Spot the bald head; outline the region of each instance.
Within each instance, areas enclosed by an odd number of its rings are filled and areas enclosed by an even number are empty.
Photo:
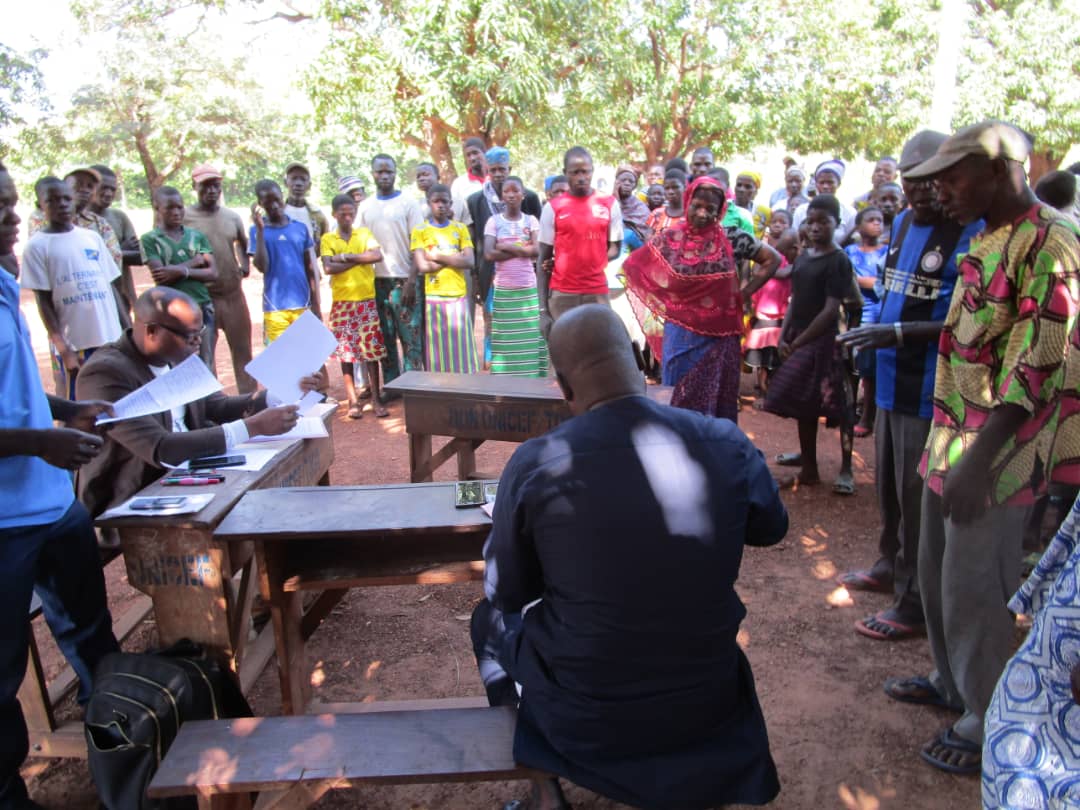
[[[598,304],[589,304],[575,308],[561,316],[552,327],[549,339],[549,352],[563,391],[574,413],[583,413],[595,404],[618,397],[644,393],[644,377],[637,363],[628,333],[617,315],[609,307]]]
[[[154,287],[143,293],[134,304],[135,322],[132,334],[135,344],[151,365],[175,365],[199,349],[203,324],[202,313],[198,304],[184,292],[170,287]]]

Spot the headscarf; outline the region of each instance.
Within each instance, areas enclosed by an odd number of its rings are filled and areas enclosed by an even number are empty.
[[[758,189],[760,189],[762,180],[760,173],[750,170],[739,172],[739,176],[744,176],[750,178]]]
[[[729,201],[727,195],[725,195],[723,186],[717,179],[708,175],[704,175],[696,178],[686,186],[683,197],[684,222],[686,220],[692,198],[697,190],[702,187],[706,187],[715,188],[721,199],[721,205],[716,222],[719,223],[723,218],[726,212]]]
[[[825,161],[818,165],[814,173],[815,178],[823,171],[829,171],[833,173],[842,181],[846,170],[846,167],[843,161],[837,158],[833,158]]]
[[[798,175],[800,179],[805,182],[806,178],[806,172],[798,166],[790,166],[785,173],[785,178],[792,175]]]
[[[636,183],[640,175],[638,171],[632,166],[628,164],[621,164],[616,168],[614,176],[617,178],[624,173],[628,173],[633,175]]]
[[[663,318],[699,334],[710,336],[741,334],[743,307],[732,246],[720,221],[728,203],[724,200],[716,221],[707,228],[694,229],[685,219],[654,235],[647,245],[629,255],[622,267],[633,300]],[[688,206],[695,191],[703,186],[715,188],[722,200],[722,185],[714,178],[704,176],[695,179],[687,188],[683,203]]]
[[[487,150],[485,154],[485,158],[489,166],[493,164],[500,165],[505,165],[509,166],[510,162],[510,153],[505,147],[495,146]]]

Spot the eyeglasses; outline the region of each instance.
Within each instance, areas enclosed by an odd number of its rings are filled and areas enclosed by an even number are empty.
[[[196,331],[189,331],[178,329],[161,322],[150,322],[146,325],[154,325],[162,328],[181,338],[188,343],[193,343],[205,337],[206,329],[205,325]]]

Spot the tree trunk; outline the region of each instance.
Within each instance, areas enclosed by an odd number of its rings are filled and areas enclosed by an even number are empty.
[[[165,181],[158,169],[154,160],[150,153],[145,134],[140,131],[136,131],[134,138],[137,151],[139,155],[150,190],[151,198],[153,198],[154,193],[163,185]]]
[[[1030,155],[1030,160],[1029,183],[1033,185],[1044,175],[1057,169],[1061,162],[1062,158],[1048,151],[1033,151]]]

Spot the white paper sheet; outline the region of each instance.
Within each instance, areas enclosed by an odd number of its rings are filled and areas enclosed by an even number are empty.
[[[269,439],[276,439],[276,441],[258,442],[248,441],[229,450],[229,455],[244,455],[246,460],[244,464],[235,467],[225,468],[220,471],[227,474],[229,470],[258,471],[264,467],[278,454],[296,443],[297,439],[283,439],[279,437],[265,437]]]
[[[268,390],[270,395],[287,404],[302,402],[305,397],[299,386],[299,378],[317,371],[337,347],[337,341],[332,332],[309,310],[305,312],[257,357],[247,364],[245,370]]]
[[[272,442],[283,439],[325,438],[329,435],[321,416],[305,416],[299,418],[294,428],[286,433],[274,436],[257,436],[249,438],[249,443],[261,443]]]
[[[101,416],[96,421],[97,425],[154,414],[187,404],[221,390],[222,384],[213,376],[196,353],[172,369],[113,403],[115,417]]]
[[[202,510],[214,497],[213,493],[189,495],[187,494],[174,496],[184,498],[183,505],[176,507],[153,509],[132,509],[131,504],[136,501],[144,501],[153,496],[136,496],[107,511],[100,516],[102,519],[128,516],[169,516],[195,513]],[[171,493],[156,497],[174,497]],[[180,487],[175,489],[184,489]]]

